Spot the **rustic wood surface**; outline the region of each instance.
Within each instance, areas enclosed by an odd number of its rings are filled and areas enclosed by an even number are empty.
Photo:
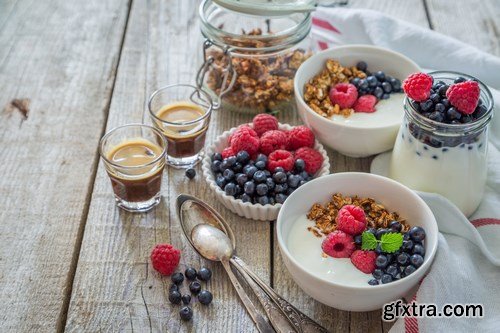
[[[202,180],[200,167],[196,181],[187,181],[182,171],[169,168],[164,175],[162,204],[149,214],[130,214],[115,208],[110,185],[102,164],[98,162],[97,146],[99,138],[106,130],[126,123],[148,121],[145,104],[150,92],[167,83],[191,82],[201,59],[197,0],[182,1],[82,0],[67,2],[60,0],[46,1],[0,0],[0,107],[0,194],[0,332],[50,332],[67,330],[73,332],[254,332],[255,328],[239,301],[220,265],[208,263],[198,257],[183,238],[174,207],[178,193],[189,193],[210,202],[225,217],[237,236],[237,252],[255,272],[295,305],[333,332],[386,332],[391,325],[381,321],[379,311],[363,313],[345,312],[324,306],[305,295],[295,284],[284,267],[277,245],[272,223],[260,223],[238,217],[220,205]],[[458,0],[350,0],[348,6],[374,9],[455,37],[496,55],[500,54],[500,6],[497,0],[476,1]],[[170,242],[182,250],[181,267],[206,265],[214,270],[214,277],[207,285],[214,294],[214,302],[210,307],[194,306],[195,318],[190,324],[181,323],[176,308],[171,308],[167,299],[169,279],[160,277],[150,266],[148,259],[151,248],[158,242]],[[250,116],[220,112],[214,114],[207,137],[208,143],[224,130],[250,120]],[[371,159],[352,159],[329,150],[333,171],[368,171]],[[279,121],[299,124],[296,115],[283,115]]]

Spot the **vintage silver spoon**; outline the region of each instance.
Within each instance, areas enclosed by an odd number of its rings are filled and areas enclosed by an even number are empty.
[[[245,279],[256,295],[263,306],[270,321],[278,332],[326,332],[328,331],[293,306],[276,293],[273,289],[268,286],[255,274],[250,269],[242,260],[234,255],[232,255],[229,260]],[[235,248],[235,238],[232,231],[221,216],[211,207],[198,199],[187,195],[180,195],[177,199],[177,209],[181,222],[181,226],[190,243],[199,251],[190,235],[192,235],[192,230],[206,226],[203,230],[214,234],[217,238],[205,234],[211,240],[197,240],[199,247],[201,242],[210,243],[211,251],[212,252],[216,249],[225,255],[232,254]],[[230,249],[220,249],[221,246],[226,247],[230,247]],[[214,246],[218,238],[220,243]],[[214,253],[207,253],[210,257]]]

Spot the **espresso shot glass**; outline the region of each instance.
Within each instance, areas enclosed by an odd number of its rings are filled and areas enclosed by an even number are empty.
[[[165,157],[167,149],[167,142],[160,131],[151,126],[139,124],[130,124],[115,128],[104,135],[100,142],[99,153],[104,162],[108,174],[110,178],[116,201],[118,207],[133,212],[147,212],[161,201],[161,190],[162,176],[165,165]]]
[[[151,96],[148,103],[149,112],[154,126],[162,132],[167,141],[167,164],[177,168],[184,168],[191,167],[200,161],[205,143],[206,132],[208,128],[211,115],[213,108],[213,101],[209,94],[202,90],[194,86],[186,84],[176,84],[163,87],[155,91]]]

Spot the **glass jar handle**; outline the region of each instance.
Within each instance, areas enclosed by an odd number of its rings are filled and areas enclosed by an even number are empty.
[[[236,80],[236,72],[232,64],[231,49],[227,46],[222,49],[223,53],[226,57],[227,63],[225,67],[222,71],[224,74],[222,83],[219,94],[213,102],[214,109],[219,109],[221,105],[221,100],[222,96],[231,90]],[[212,46],[217,46],[209,40],[205,39],[203,46],[203,53],[204,61],[197,73],[196,78],[196,84],[199,89],[202,89],[203,84],[205,76],[209,69],[213,64],[215,60],[213,56],[207,56],[206,50]],[[231,80],[227,86],[227,80],[229,77],[231,74]]]

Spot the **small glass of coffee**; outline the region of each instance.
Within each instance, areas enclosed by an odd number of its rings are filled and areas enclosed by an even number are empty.
[[[161,132],[151,126],[139,124],[131,124],[115,128],[103,136],[100,142],[99,152],[103,160],[112,185],[118,207],[133,212],[146,212],[158,204],[161,198],[160,191],[167,147],[167,143]]]
[[[154,126],[160,130],[164,135],[168,143],[167,154],[167,164],[179,168],[191,167],[200,161],[205,142],[206,131],[207,131],[213,107],[212,99],[208,93],[194,86],[186,84],[176,84],[163,87],[154,92],[149,99],[148,107]]]

